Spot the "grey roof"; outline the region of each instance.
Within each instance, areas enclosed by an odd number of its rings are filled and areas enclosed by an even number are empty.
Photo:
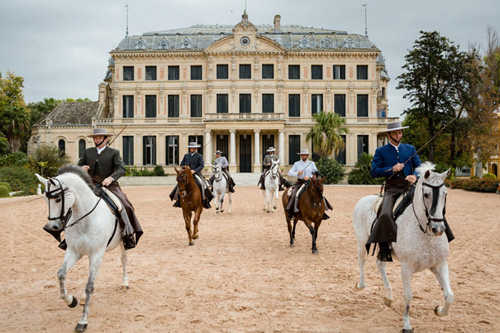
[[[118,45],[117,51],[134,50],[162,50],[201,51],[220,39],[233,35],[233,30],[234,26],[226,25],[196,25],[186,28],[184,28],[143,33],[140,37],[139,35],[125,37]],[[275,30],[274,25],[256,25],[258,35],[267,37],[275,41],[287,50],[308,49],[372,49],[377,47],[366,37],[358,34],[349,34],[345,31],[327,29],[310,27],[305,27],[297,25],[281,25],[279,30]]]
[[[100,109],[99,106],[99,102],[62,102],[57,106],[44,118],[38,121],[36,125],[41,126],[46,125],[46,120],[51,121],[51,126],[72,125],[92,125],[92,117],[97,117]]]

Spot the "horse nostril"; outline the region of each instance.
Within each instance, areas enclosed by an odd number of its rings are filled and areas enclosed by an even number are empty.
[[[438,228],[434,227],[431,229],[434,234],[438,233],[437,232],[437,229]]]

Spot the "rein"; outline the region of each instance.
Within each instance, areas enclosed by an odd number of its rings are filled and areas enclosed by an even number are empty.
[[[434,185],[426,182],[422,182],[422,201],[427,220],[426,228],[424,229],[419,221],[419,219],[415,211],[415,205],[412,201],[412,206],[414,214],[417,219],[418,224],[420,229],[424,234],[428,234],[428,230],[431,222],[443,222],[445,218],[434,218],[431,214],[434,214],[436,209],[438,198],[439,200],[439,189],[445,185],[444,182],[438,185]],[[424,196],[425,198],[424,190],[424,186],[432,188],[433,198],[430,215],[429,210],[425,203]]]

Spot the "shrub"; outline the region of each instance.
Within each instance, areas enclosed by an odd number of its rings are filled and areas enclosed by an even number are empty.
[[[0,185],[2,185],[8,188],[9,192],[12,192],[12,189],[9,183],[5,182],[0,182]]]
[[[13,191],[22,191],[21,195],[29,195],[36,194],[38,184],[38,180],[34,174],[33,170],[27,167],[15,167],[4,167],[0,168],[0,179],[4,180],[10,184]]]
[[[355,164],[354,168],[349,172],[348,177],[348,184],[381,184],[384,182],[384,178],[373,178],[370,174],[371,166],[371,162],[374,156],[364,153],[363,153]]]
[[[484,175],[483,173],[482,179],[493,179],[493,180],[497,178],[496,175],[495,175],[492,173],[485,173]]]
[[[165,173],[163,167],[160,165],[156,165],[153,171],[153,174],[156,176],[165,176]]]
[[[473,179],[469,180],[465,180],[462,185],[462,188],[465,190],[471,191],[486,192],[495,193],[497,188],[499,185],[500,181],[495,179]]]
[[[326,177],[325,184],[337,184],[343,179],[345,175],[345,171],[341,164],[334,159],[323,157],[318,160],[315,164],[321,175],[321,176]]]
[[[18,152],[11,154],[1,157],[0,158],[0,167],[9,166],[27,166],[30,164],[30,160],[24,152]]]
[[[69,163],[70,160],[68,155],[61,155],[58,147],[46,145],[42,145],[36,149],[33,155],[33,159],[35,163],[34,166],[35,171],[45,177],[52,177],[57,175],[57,170],[61,167]]]
[[[9,192],[10,192],[8,188],[5,185],[1,185],[0,183],[0,198],[10,197]]]

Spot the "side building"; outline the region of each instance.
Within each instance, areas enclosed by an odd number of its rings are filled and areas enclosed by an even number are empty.
[[[363,152],[373,154],[376,148],[384,143],[384,137],[377,134],[386,127],[386,123],[397,119],[387,117],[388,111],[387,87],[389,79],[381,52],[367,37],[342,31],[280,24],[281,17],[277,14],[272,25],[254,26],[245,12],[236,26],[198,25],[187,28],[145,33],[140,36],[126,36],[110,54],[107,76],[99,86],[99,102],[63,103],[34,127],[29,144],[30,152],[41,144],[59,145],[76,162],[84,149],[93,143],[85,136],[94,127],[104,127],[115,134],[125,129],[112,145],[120,150],[127,165],[146,166],[163,165],[169,174],[187,151],[188,142],[195,141],[200,144],[206,163],[212,163],[214,150],[221,150],[228,159],[231,172],[261,172],[261,162],[269,146],[275,147],[281,163],[289,167],[299,158],[297,154],[303,147],[314,151],[311,142],[306,142],[306,135],[314,124],[313,114],[320,112],[334,112],[345,118],[349,133],[343,137],[347,148],[336,156],[337,160],[348,167],[352,167]],[[86,117],[77,117],[84,112]]]

